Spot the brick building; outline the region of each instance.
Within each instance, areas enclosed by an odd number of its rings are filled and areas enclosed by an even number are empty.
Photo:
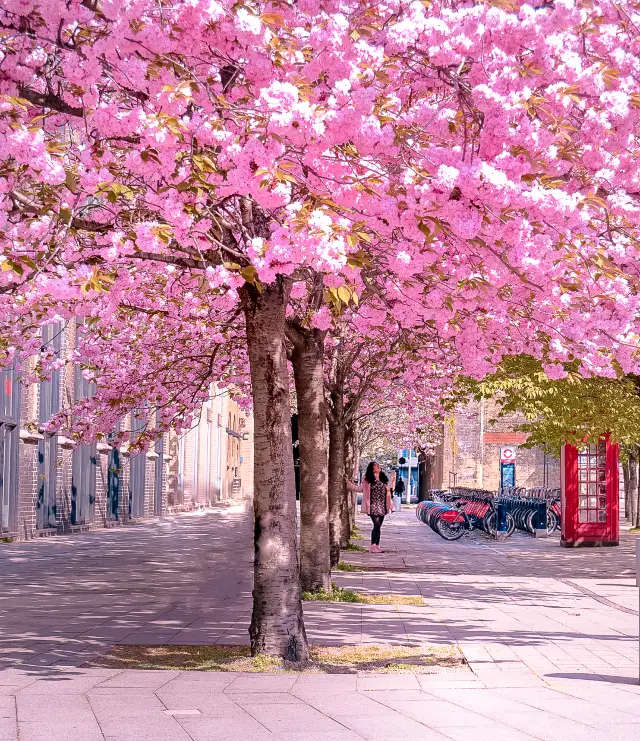
[[[119,449],[106,442],[75,446],[61,434],[46,433],[43,427],[52,414],[91,393],[91,388],[77,369],[55,371],[50,379],[27,387],[21,383],[19,367],[0,369],[0,538],[28,539],[39,536],[130,523],[175,511],[250,496],[253,488],[252,418],[243,412],[228,394],[211,387],[211,399],[203,408],[198,424],[181,436],[169,432],[149,452],[131,455],[126,444]],[[43,329],[43,343],[60,355],[74,347],[76,327],[71,323],[64,326],[52,325]],[[144,421],[140,415],[131,414],[120,423],[133,439]]]
[[[523,420],[516,415],[510,415],[496,420],[492,425],[489,421],[497,417],[498,407],[492,400],[483,400],[459,407],[454,414],[452,420],[444,426],[444,442],[436,451],[436,487],[448,488],[454,484],[492,490],[498,490],[500,483],[500,447],[508,445],[520,445],[526,441],[526,435],[515,430]],[[515,485],[523,487],[560,487],[560,461],[540,448],[526,448],[518,447],[515,465]]]

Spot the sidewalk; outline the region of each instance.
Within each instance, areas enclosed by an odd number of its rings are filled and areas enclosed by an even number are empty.
[[[471,669],[428,675],[248,675],[187,672],[86,669],[77,667],[116,644],[246,643],[251,604],[251,520],[241,509],[179,515],[150,525],[0,546],[0,668],[0,741],[277,741],[323,741],[451,739],[486,741],[558,740],[627,741],[640,739],[640,687],[637,683],[638,593],[634,585],[633,538],[627,535],[620,549],[561,550],[556,539],[536,540],[520,535],[498,544],[477,533],[455,543],[446,543],[418,521],[411,510],[390,517],[383,526],[383,555],[347,553],[342,558],[367,569],[383,566],[384,571],[335,572],[337,583],[361,591],[424,595],[425,607],[305,603],[305,619],[310,640],[316,643],[459,643]],[[364,535],[368,524],[363,517],[359,525]]]

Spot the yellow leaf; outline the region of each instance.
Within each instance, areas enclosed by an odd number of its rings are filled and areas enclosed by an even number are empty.
[[[284,18],[281,14],[277,13],[265,13],[260,16],[260,20],[267,25],[284,26]]]

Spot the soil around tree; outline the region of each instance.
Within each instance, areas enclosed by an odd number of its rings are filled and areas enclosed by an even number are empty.
[[[410,673],[431,674],[463,669],[470,671],[462,654],[457,646],[449,645],[365,645],[328,646],[310,646],[310,661],[297,663],[287,661],[277,656],[265,655],[250,657],[250,646],[224,645],[174,645],[166,646],[116,645],[108,653],[85,664],[86,668],[132,669],[227,672],[273,673],[353,674],[366,673]]]

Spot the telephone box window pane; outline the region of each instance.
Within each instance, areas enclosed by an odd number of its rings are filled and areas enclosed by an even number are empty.
[[[593,523],[597,522],[597,512],[594,510],[588,510],[588,521],[589,523]]]
[[[589,447],[589,452],[593,454],[595,454],[597,450],[597,448],[596,444],[590,444]]]
[[[598,471],[598,481],[601,482],[606,482],[606,471],[603,469]]]
[[[587,493],[587,484],[585,483],[580,483],[579,486],[579,494],[582,495],[586,495]]]
[[[598,513],[598,522],[602,523],[606,523],[607,519],[606,514],[606,510],[599,510]]]
[[[588,465],[588,456],[586,455],[579,455],[578,460],[579,469],[580,468],[586,468]]]
[[[580,509],[578,513],[578,517],[579,523],[586,523],[587,521],[587,510],[585,509]]]
[[[605,440],[601,440],[598,444],[598,453],[604,456],[606,453],[606,442]]]
[[[587,474],[588,474],[587,470],[582,469],[580,470],[579,471],[579,481],[587,481]]]
[[[599,504],[599,508],[604,509],[606,508],[606,496],[599,496],[598,498]]]
[[[595,495],[596,493],[596,484],[594,483],[589,483],[588,486],[588,494],[591,495]]]
[[[589,508],[594,508],[594,510],[597,506],[597,498],[594,496],[589,496],[588,499],[588,504]]]
[[[579,499],[579,508],[582,509],[586,509],[587,507],[587,497],[582,495]]]
[[[606,458],[603,456],[599,456],[597,460],[597,467],[602,469],[606,468]]]

